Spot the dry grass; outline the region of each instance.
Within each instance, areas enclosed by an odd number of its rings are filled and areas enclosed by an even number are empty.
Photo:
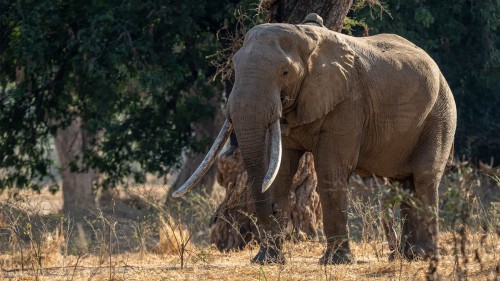
[[[57,255],[45,262],[43,269],[36,273],[38,280],[110,280],[110,275],[112,280],[425,280],[428,269],[428,261],[408,262],[401,260],[389,262],[382,258],[378,259],[369,250],[372,246],[354,243],[354,252],[358,258],[357,264],[333,266],[318,266],[318,257],[322,254],[323,246],[320,242],[305,242],[293,245],[286,245],[288,261],[286,265],[261,266],[250,264],[249,260],[255,254],[257,249],[252,247],[240,252],[220,253],[214,248],[194,248],[187,266],[181,270],[179,266],[179,257],[175,254],[158,254],[148,253],[144,255],[132,252],[113,255],[112,264],[102,263],[96,255],[70,256]],[[487,239],[481,263],[475,261],[467,265],[468,276],[472,280],[498,280],[499,274],[497,269],[500,251],[497,237],[490,235]],[[438,265],[439,279],[446,280],[456,279],[455,272],[455,259],[453,253],[453,237],[449,232],[441,235],[442,258]],[[2,277],[16,280],[30,280],[35,279],[34,269],[20,269],[16,254],[12,255],[5,254],[0,256],[0,263],[2,267]],[[469,252],[470,261],[474,260],[474,252]]]
[[[160,215],[159,242],[155,249],[155,252],[163,254],[176,254],[182,251],[191,251],[192,247],[192,243],[190,241],[190,234],[186,227],[178,223],[170,216],[165,217]]]
[[[209,199],[201,194],[190,194],[186,200],[178,200],[166,207],[164,203],[165,189],[157,186],[120,190],[113,196],[112,208],[108,208],[108,204],[102,204],[101,208],[83,218],[69,218],[59,215],[61,196],[21,191],[5,194],[0,207],[0,279],[21,280],[500,280],[500,206],[498,202],[499,185],[489,186],[483,197],[473,195],[480,193],[474,190],[490,179],[473,171],[459,167],[443,179],[442,228],[439,244],[441,257],[435,270],[431,267],[436,265],[427,261],[408,262],[399,258],[392,262],[387,261],[389,250],[379,223],[380,217],[376,200],[363,200],[355,196],[351,198],[350,222],[353,252],[358,262],[351,265],[322,266],[317,263],[326,245],[321,242],[311,241],[296,243],[287,242],[284,248],[287,261],[286,265],[271,265],[261,266],[249,263],[259,248],[254,244],[239,252],[221,253],[207,243],[208,231],[207,222],[221,199],[220,193]],[[480,199],[489,198],[491,202],[485,208]]]

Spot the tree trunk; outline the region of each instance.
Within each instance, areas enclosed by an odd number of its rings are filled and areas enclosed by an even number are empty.
[[[315,13],[322,17],[324,26],[335,31],[340,31],[343,25],[344,20],[348,12],[353,3],[353,0],[335,0],[331,1],[323,0],[261,0],[261,7],[266,11],[268,11],[268,16],[267,20],[270,22],[298,24],[302,22],[307,14],[311,13]]]
[[[306,152],[300,160],[298,169],[292,181],[292,194],[290,202],[292,212],[291,213],[291,217],[295,238],[302,241],[308,239],[316,238],[318,235],[318,229],[322,228],[322,211],[319,196],[316,190],[317,184],[317,178],[314,166],[314,159],[312,153]]]
[[[72,162],[79,168],[81,168],[81,157],[83,157],[83,150],[89,147],[89,138],[82,128],[82,122],[81,118],[76,118],[66,129],[58,129],[55,138],[55,145],[60,163],[61,167],[61,172],[63,199],[63,213],[79,214],[87,210],[95,207],[95,197],[92,190],[92,186],[94,181],[98,176],[97,172],[91,169],[85,172],[81,172],[72,171],[70,167]]]
[[[239,148],[234,147],[221,156],[217,164],[217,180],[226,190],[226,195],[223,201],[212,218],[210,227],[211,231],[210,242],[215,244],[220,251],[225,251],[241,249],[252,240],[258,238],[256,226],[252,218],[255,208],[253,201],[252,191],[247,184],[247,173],[244,168],[243,159]],[[318,235],[318,230],[321,226],[322,213],[318,195],[316,191],[317,181],[312,154],[308,152],[301,158],[298,170],[293,179],[290,194],[291,221],[295,240],[315,239]]]
[[[221,155],[217,164],[217,182],[226,189],[226,194],[224,199],[210,221],[210,242],[216,245],[220,251],[226,251],[234,249],[243,249],[245,245],[255,238],[258,238],[256,226],[251,217],[255,210],[255,205],[251,202],[253,201],[252,190],[247,185],[247,173],[244,167],[243,160],[240,149],[232,146],[230,150]]]
[[[211,232],[210,241],[215,244],[220,251],[226,251],[234,249],[241,249],[252,240],[258,238],[256,225],[252,219],[252,215],[255,211],[252,193],[247,184],[247,177],[240,151],[236,146],[237,142],[233,140],[231,149],[220,157],[217,166],[217,180],[226,190],[226,196],[213,217],[210,226]],[[314,161],[311,153],[305,153],[301,159],[297,173],[294,177],[290,191],[290,209],[292,210],[290,220],[293,226],[295,239],[302,240],[308,238],[315,238],[318,234],[318,230],[322,228],[322,213],[318,195],[316,191],[317,179],[314,167]],[[308,13],[318,13],[323,19],[323,24],[328,28],[340,32],[344,20],[354,0],[315,1],[309,0],[261,0],[261,7],[268,12],[267,21],[296,24],[302,22]]]

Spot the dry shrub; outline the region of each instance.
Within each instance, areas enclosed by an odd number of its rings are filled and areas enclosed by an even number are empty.
[[[155,252],[165,254],[173,254],[177,255],[184,252],[192,249],[191,241],[190,240],[191,236],[185,225],[179,222],[176,222],[169,214],[164,214],[160,215],[159,236],[159,241],[155,249]]]
[[[0,226],[0,248],[8,255],[0,255],[0,266],[10,268],[32,269],[34,272],[38,272],[48,264],[49,264],[61,258],[61,249],[65,246],[66,242],[62,225],[62,220],[52,217],[44,218],[32,210],[27,210],[25,205],[21,206],[8,202],[0,204],[1,219]]]
[[[12,251],[8,254],[4,255],[0,255],[0,266],[3,268],[11,268],[32,269],[36,271],[41,269],[47,265],[55,262],[61,258],[61,249],[65,243],[65,238],[57,230],[54,232],[43,233],[43,237],[38,238],[30,237],[28,241],[22,241],[13,236],[11,240]]]
[[[253,12],[249,14],[242,10],[241,8],[235,9],[233,16],[236,22],[234,24],[230,24],[226,21],[224,25],[217,33],[217,37],[221,43],[223,41],[223,49],[210,56],[212,65],[217,69],[213,79],[220,77],[221,81],[227,81],[231,80],[233,74],[232,65],[232,56],[240,49],[243,44],[244,38],[247,32],[253,27],[263,22],[263,12],[260,6],[256,6]]]

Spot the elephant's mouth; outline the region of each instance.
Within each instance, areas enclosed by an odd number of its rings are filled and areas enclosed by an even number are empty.
[[[196,185],[213,164],[233,131],[233,126],[230,121],[226,120],[214,143],[202,162],[188,180],[177,190],[171,195],[174,197],[181,197]],[[262,186],[262,192],[265,192],[271,185],[275,179],[279,170],[282,155],[281,136],[280,122],[279,119],[268,127],[271,142],[270,143],[270,159],[267,173],[266,174]]]

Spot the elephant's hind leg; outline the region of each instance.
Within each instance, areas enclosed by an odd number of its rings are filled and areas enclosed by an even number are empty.
[[[415,201],[411,203],[408,209],[408,214],[409,224],[413,224],[409,233],[407,233],[408,239],[404,249],[404,253],[408,259],[428,258],[433,259],[438,259],[438,250],[437,246],[438,240],[438,187],[451,150],[453,139],[448,137],[454,129],[452,126],[444,122],[438,122],[428,122],[427,127],[424,131],[429,133],[423,135],[418,147],[412,157],[413,187],[413,193]]]
[[[412,259],[418,256],[412,253],[418,248],[422,248],[422,244],[426,241],[419,241],[418,237],[423,238],[419,234],[419,228],[423,226],[424,222],[419,221],[418,209],[421,204],[416,204],[420,201],[419,197],[415,192],[414,178],[410,176],[410,178],[400,181],[401,186],[405,192],[405,194],[409,194],[409,196],[404,196],[402,201],[400,204],[400,216],[402,235],[401,233],[400,248],[398,249],[402,256],[408,259]]]
[[[438,187],[441,174],[439,172],[439,177],[435,175],[421,175],[415,176],[414,184],[410,184],[412,193],[411,198],[405,198],[400,210],[402,222],[402,235],[401,240],[403,256],[407,259],[411,260],[420,259],[437,258],[438,220]]]
[[[442,174],[441,170],[440,172],[434,173],[423,172],[415,175],[415,194],[416,200],[414,208],[414,215],[417,223],[413,239],[414,244],[405,249],[405,254],[408,259],[424,258],[425,259],[429,258],[434,259],[438,259],[438,233],[439,229],[438,210],[438,187]]]

